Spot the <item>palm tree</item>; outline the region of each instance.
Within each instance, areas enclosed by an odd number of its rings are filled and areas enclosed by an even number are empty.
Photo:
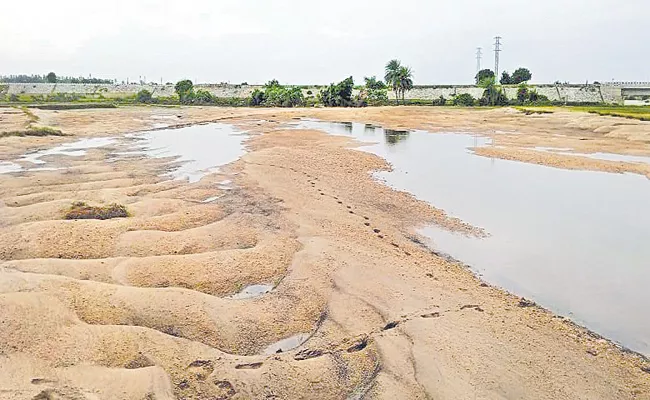
[[[413,74],[411,68],[405,66],[401,66],[397,73],[397,84],[398,90],[402,95],[403,104],[405,102],[404,98],[405,96],[405,92],[409,90],[413,89]]]
[[[401,63],[398,59],[393,59],[386,64],[385,69],[385,75],[384,79],[387,85],[391,86],[396,95],[396,100],[398,100],[398,73],[401,67]]]

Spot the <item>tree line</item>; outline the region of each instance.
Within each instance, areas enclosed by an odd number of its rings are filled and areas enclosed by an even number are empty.
[[[45,75],[27,75],[23,74],[15,75],[0,76],[0,82],[5,83],[62,83],[85,84],[113,84],[115,80],[87,77],[89,78],[64,76],[58,77],[54,72],[50,72]]]

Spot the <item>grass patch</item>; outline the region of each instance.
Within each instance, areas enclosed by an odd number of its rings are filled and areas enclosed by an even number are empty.
[[[86,109],[109,108],[117,108],[117,105],[113,103],[63,103],[61,104],[42,104],[31,106],[34,108],[45,110],[65,110]]]
[[[650,106],[602,106],[584,107],[578,106],[576,107],[571,107],[573,110],[586,112],[603,116],[611,116],[631,119],[635,119],[643,121],[650,121]]]
[[[515,107],[518,111],[522,112],[527,115],[540,114],[551,114],[554,112],[552,108],[546,107]]]
[[[86,219],[94,219],[105,220],[115,218],[124,218],[129,217],[129,213],[125,206],[115,203],[102,207],[91,206],[84,202],[74,202],[69,210],[65,213],[65,219],[71,220]]]
[[[48,136],[69,136],[58,129],[47,127],[32,127],[23,130],[0,132],[0,138],[14,136],[18,137],[33,136],[39,137]]]

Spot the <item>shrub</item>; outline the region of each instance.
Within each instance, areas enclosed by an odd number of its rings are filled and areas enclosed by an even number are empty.
[[[435,99],[432,101],[432,105],[435,106],[445,106],[447,101],[442,95],[437,99]],[[473,102],[473,99],[472,100]]]
[[[479,101],[479,105],[484,106],[504,106],[509,104],[507,98],[505,94],[501,89],[501,88],[494,85],[489,85],[485,90],[482,97]]]
[[[475,79],[476,83],[478,84],[482,81],[487,78],[495,78],[495,75],[493,71],[489,69],[485,69],[481,70],[476,74]]]
[[[194,93],[193,90],[193,84],[191,80],[184,80],[177,82],[175,86],[175,90],[178,96],[181,103],[188,102],[192,98]]]
[[[9,101],[12,102],[18,102],[19,100],[18,96],[15,94],[11,94],[9,98]]]
[[[255,89],[249,98],[248,103],[253,106],[287,107],[305,106],[305,99],[300,87],[290,86],[281,86],[277,80],[272,80],[267,83],[264,90]]]
[[[69,220],[86,219],[96,219],[103,220],[115,218],[124,218],[129,216],[128,211],[124,205],[114,203],[103,207],[90,206],[84,202],[74,202],[71,207],[66,213],[64,217]]]
[[[30,136],[36,136],[40,137],[45,136],[68,136],[61,131],[48,127],[33,127],[20,131],[16,131],[0,132],[0,138],[3,137],[15,136],[19,137]]]
[[[512,81],[511,83],[515,84],[519,84],[528,81],[532,78],[532,75],[530,71],[526,68],[519,68],[513,72],[512,77]]]
[[[139,91],[136,95],[135,101],[139,103],[152,103],[153,101],[153,97],[151,92],[145,89]]]
[[[210,104],[214,103],[215,99],[213,95],[209,92],[206,90],[200,89],[188,97],[190,98],[185,101],[189,101],[193,104]]]
[[[476,101],[474,97],[470,94],[468,93],[463,93],[454,97],[453,101],[453,105],[458,106],[472,106],[474,105]]]
[[[352,76],[336,84],[331,84],[326,88],[320,91],[319,98],[323,105],[331,107],[347,107],[352,105],[352,91],[354,86],[354,82]]]

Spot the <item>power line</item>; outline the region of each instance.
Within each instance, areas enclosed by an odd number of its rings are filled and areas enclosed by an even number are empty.
[[[498,82],[499,76],[499,63],[501,48],[501,41],[502,37],[496,35],[495,40],[495,46],[494,50],[495,54],[495,78]]]
[[[476,70],[477,68],[477,74],[481,69],[481,64],[482,52],[482,48],[478,46],[476,54],[477,65]]]

